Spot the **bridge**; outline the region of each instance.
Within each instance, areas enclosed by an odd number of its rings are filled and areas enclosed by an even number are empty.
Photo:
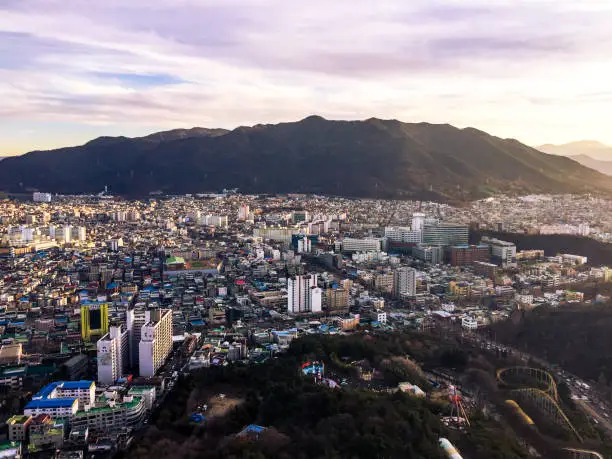
[[[510,367],[497,370],[497,379],[503,384],[510,387],[517,386],[524,386],[510,390],[518,399],[529,402],[534,405],[537,409],[546,414],[557,424],[570,430],[581,443],[584,441],[562,409],[559,404],[559,397],[556,382],[550,373],[540,368],[524,367]]]

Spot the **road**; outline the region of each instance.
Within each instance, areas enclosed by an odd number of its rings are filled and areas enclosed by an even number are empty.
[[[598,422],[600,426],[604,428],[612,438],[612,423],[602,416],[593,408],[589,402],[585,400],[578,399],[574,401],[586,414],[590,416]]]

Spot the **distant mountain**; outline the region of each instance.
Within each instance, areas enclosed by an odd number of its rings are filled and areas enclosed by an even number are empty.
[[[585,166],[600,172],[607,175],[612,176],[612,161],[603,161],[594,159],[589,156],[583,155],[578,155],[574,156],[567,156]]]
[[[63,193],[97,192],[107,185],[114,194],[143,195],[159,190],[170,193],[190,193],[238,187],[241,192],[264,193],[303,192],[362,197],[391,197],[425,199],[464,200],[482,197],[497,192],[514,193],[612,191],[612,179],[583,166],[568,158],[546,154],[511,139],[501,139],[473,128],[460,129],[447,124],[409,123],[374,118],[363,121],[329,121],[316,115],[297,122],[241,127],[229,131],[200,128],[170,131],[140,138],[104,137],[96,139],[82,146],[34,152],[0,161],[0,184],[7,191],[30,191],[34,189]]]
[[[590,140],[578,141],[560,145],[546,144],[535,148],[546,153],[567,156],[576,156],[583,155],[599,161],[612,161],[612,147],[597,141]]]

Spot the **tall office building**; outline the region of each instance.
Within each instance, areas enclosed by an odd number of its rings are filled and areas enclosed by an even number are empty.
[[[108,322],[108,303],[94,303],[92,304],[87,304],[81,305],[81,333],[83,340],[88,341],[92,335],[103,336],[108,332],[109,323]]]
[[[394,274],[394,294],[398,297],[407,296],[411,297],[416,295],[416,270],[412,268],[408,267],[403,267],[396,270]]]
[[[115,383],[116,380],[122,377],[126,374],[129,361],[129,342],[128,331],[120,326],[111,326],[109,332],[97,341],[97,355],[98,383],[109,385]]]
[[[447,223],[442,223],[437,225],[425,224],[423,228],[423,244],[445,246],[456,245],[468,245],[468,229],[467,225]]]
[[[141,339],[139,345],[139,375],[146,377],[153,377],[165,362],[172,349],[172,311],[159,309],[150,311],[150,320],[142,326],[141,335]]]
[[[322,309],[322,291],[317,285],[317,273],[310,275],[299,275],[294,278],[288,279],[288,296],[287,300],[289,313],[319,313]]]

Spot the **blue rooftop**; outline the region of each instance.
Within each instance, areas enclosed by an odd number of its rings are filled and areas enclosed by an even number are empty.
[[[51,399],[33,400],[28,403],[25,407],[25,409],[53,408],[63,408],[70,407],[76,402],[77,398],[53,398]]]
[[[33,396],[33,399],[46,399],[53,391],[57,386],[58,384],[57,382],[53,382],[43,387],[38,393]]]
[[[82,380],[80,381],[67,381],[60,383],[60,389],[71,390],[76,390],[80,389],[83,390],[90,389],[91,387],[94,383],[93,381]]]
[[[255,433],[259,434],[265,430],[265,427],[260,426],[251,424],[253,425],[248,425],[245,429],[246,432]]]

